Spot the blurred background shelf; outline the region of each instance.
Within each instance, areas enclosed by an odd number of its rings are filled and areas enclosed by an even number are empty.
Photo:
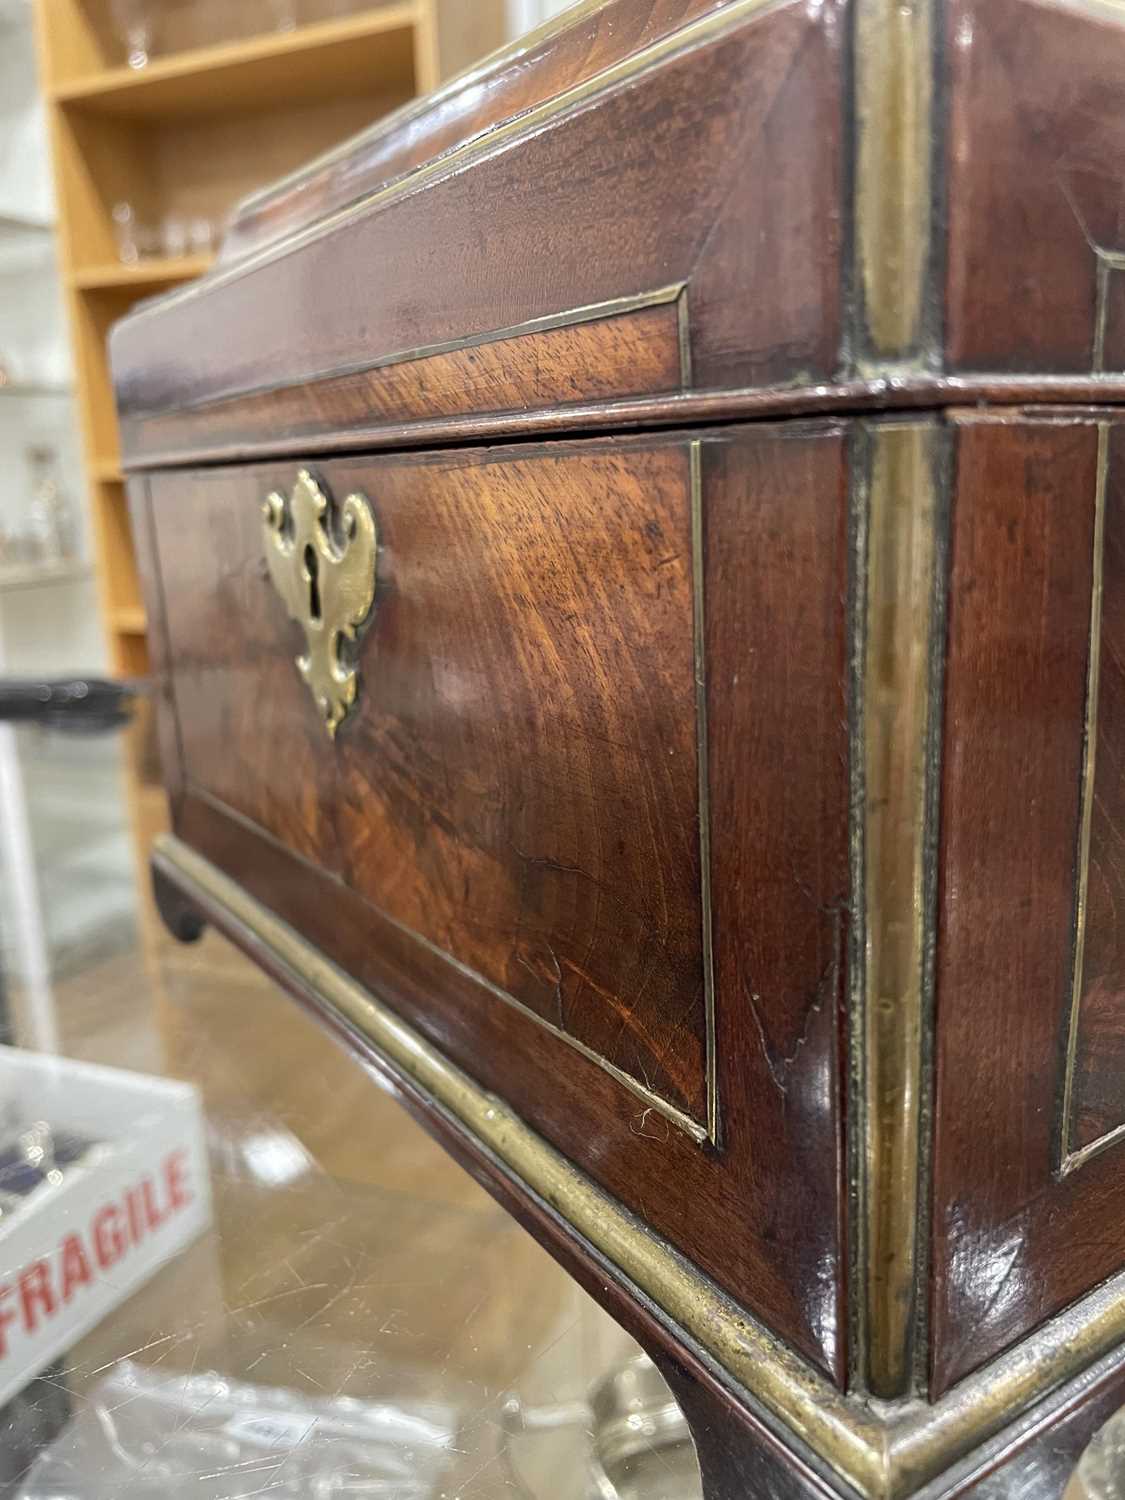
[[[214,262],[213,254],[176,257],[155,256],[128,263],[118,260],[102,264],[76,267],[70,274],[70,284],[78,290],[94,290],[135,286],[151,290],[154,284],[171,284],[196,278],[206,272]]]
[[[0,237],[7,236],[33,237],[48,236],[54,232],[55,227],[53,223],[0,208]]]
[[[0,398],[22,399],[65,398],[73,396],[73,387],[64,383],[60,383],[17,380],[13,381],[0,378]]]
[[[146,616],[143,606],[119,607],[113,611],[113,621],[116,629],[123,634],[132,635],[144,635],[146,631]]]
[[[378,5],[351,0],[299,0],[296,26],[278,30],[286,0],[153,0],[148,63],[133,68],[113,20],[112,0],[34,0],[37,45],[55,175],[60,267],[73,344],[76,406],[81,431],[101,616],[111,672],[127,677],[147,676],[149,664],[106,348],[107,331],[138,302],[207,272],[231,210],[240,199],[334,146],[503,43],[510,17],[504,0],[398,0]],[[209,252],[120,258],[122,214],[168,244],[202,225]]]
[[[90,565],[83,560],[70,559],[57,562],[42,562],[23,564],[0,564],[0,593],[84,579],[90,575]]]
[[[389,5],[341,19],[310,23],[287,31],[187,50],[165,58],[157,57],[141,70],[122,66],[57,85],[50,95],[55,103],[120,117],[195,117],[275,107],[282,95],[293,105],[334,100],[341,95],[413,88],[415,31],[426,24],[425,3]]]

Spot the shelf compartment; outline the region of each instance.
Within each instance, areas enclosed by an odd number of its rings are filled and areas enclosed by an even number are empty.
[[[69,398],[75,394],[71,385],[41,382],[6,381],[0,378],[0,398],[22,399]]]
[[[126,266],[119,261],[113,211],[118,203],[129,202],[140,224],[158,228],[171,214],[184,221],[206,217],[218,233],[236,203],[266,181],[283,177],[313,156],[336,146],[404,102],[410,90],[405,86],[391,93],[368,92],[311,104],[275,97],[270,112],[209,114],[199,119],[184,118],[137,120],[66,110],[56,111],[56,148],[60,173],[69,184],[62,249],[72,289],[102,293],[118,288],[145,296],[199,274],[207,257],[152,258]]]
[[[205,273],[214,262],[214,256],[208,254],[182,257],[152,257],[128,264],[118,261],[80,267],[70,275],[71,285],[81,290],[95,290],[128,287],[146,287],[170,285],[197,278]]]
[[[67,559],[56,562],[48,562],[0,565],[0,594],[11,591],[88,579],[91,575],[91,565],[83,559]]]
[[[123,118],[192,117],[276,108],[280,99],[291,105],[324,102],[349,94],[378,93],[397,87],[413,92],[413,33],[417,10],[412,3],[385,6],[342,19],[310,23],[288,31],[207,46],[153,60],[142,70],[121,66],[53,86],[52,100],[66,107]]]
[[[13,213],[0,209],[0,237],[10,236],[38,238],[51,235],[54,231],[54,224],[48,221]]]
[[[123,606],[109,609],[110,626],[119,634],[137,636],[145,635],[147,628],[145,612],[142,606]]]

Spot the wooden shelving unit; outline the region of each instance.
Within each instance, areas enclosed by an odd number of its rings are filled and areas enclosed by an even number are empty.
[[[77,407],[82,430],[100,602],[113,671],[132,678],[148,673],[145,621],[129,524],[105,340],[110,326],[136,302],[201,275],[212,262],[210,254],[121,262],[114,230],[114,206],[127,202],[144,225],[159,226],[169,215],[221,225],[238,199],[342,141],[504,41],[504,0],[472,0],[472,28],[465,28],[465,0],[354,0],[345,16],[339,0],[301,1],[300,25],[278,32],[270,0],[152,0],[160,29],[147,66],[132,69],[112,24],[110,0],[34,0],[40,71],[49,117],[59,222],[59,255],[74,348]],[[441,43],[447,14],[449,41]]]
[[[73,271],[67,279],[73,288],[86,291],[123,287],[142,287],[147,296],[154,285],[170,285],[201,276],[211,265],[214,259],[210,254],[179,257],[152,257],[133,263],[124,263],[119,260],[101,265],[84,266]]]

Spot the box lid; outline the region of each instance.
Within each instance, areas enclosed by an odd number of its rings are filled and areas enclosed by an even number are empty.
[[[1125,141],[1125,13],[1099,0],[679,0],[593,0],[241,206],[213,273],[138,310],[115,329],[111,343],[127,466],[601,428],[826,409],[935,405],[953,401],[1118,401],[1125,358],[1125,231],[1120,204]]]

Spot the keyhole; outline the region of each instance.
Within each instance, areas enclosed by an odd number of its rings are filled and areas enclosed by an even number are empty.
[[[309,604],[310,616],[312,620],[319,621],[321,617],[321,607],[318,578],[318,558],[314,548],[310,543],[304,550],[304,561],[309,587]]]

